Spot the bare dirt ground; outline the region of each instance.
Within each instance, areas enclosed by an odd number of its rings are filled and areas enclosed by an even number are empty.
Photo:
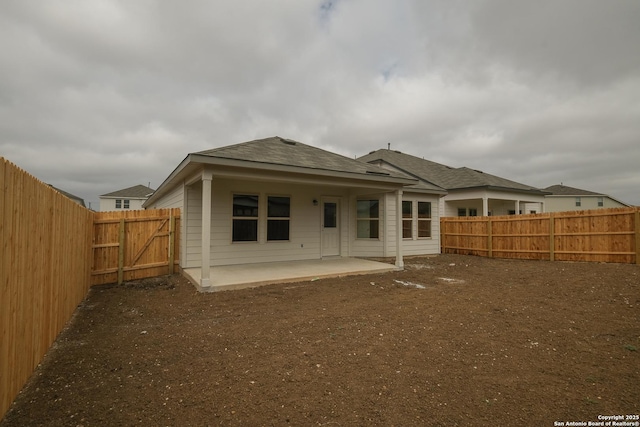
[[[444,255],[436,257],[407,259],[407,271],[268,286],[256,289],[200,294],[179,276],[94,287],[5,417],[0,426],[207,426],[314,426],[412,426],[554,426],[554,422],[597,421],[599,415],[640,415],[640,266],[634,265],[498,260],[475,257]]]

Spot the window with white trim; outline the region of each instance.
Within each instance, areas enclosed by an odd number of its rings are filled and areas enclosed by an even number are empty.
[[[428,238],[432,237],[431,227],[432,225],[431,202],[418,202],[418,213],[417,211],[418,217],[417,219],[418,223],[418,238]]]
[[[409,239],[413,238],[413,201],[402,201],[402,217],[403,239]]]
[[[267,205],[267,241],[285,241],[289,240],[290,228],[290,197],[274,196],[268,196]]]
[[[259,196],[255,195],[239,194],[233,194],[232,230],[232,242],[258,242],[259,200]]]
[[[379,200],[375,199],[369,200],[357,200],[357,238],[364,239],[379,239]]]

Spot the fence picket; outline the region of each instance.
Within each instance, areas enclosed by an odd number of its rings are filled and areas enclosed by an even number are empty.
[[[446,217],[441,219],[441,249],[443,253],[471,254],[485,256],[498,256],[504,258],[607,262],[640,263],[640,208],[616,208],[612,209],[587,211],[493,217]],[[471,237],[487,237],[480,240]]]

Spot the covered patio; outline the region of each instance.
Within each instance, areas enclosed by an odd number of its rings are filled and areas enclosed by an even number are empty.
[[[211,286],[205,287],[201,286],[201,268],[189,268],[183,269],[183,273],[200,291],[211,292],[256,287],[271,284],[304,281],[308,281],[323,278],[351,275],[379,273],[399,270],[395,265],[357,258],[342,257],[308,260],[245,264],[238,265],[216,266],[210,268],[210,276]]]

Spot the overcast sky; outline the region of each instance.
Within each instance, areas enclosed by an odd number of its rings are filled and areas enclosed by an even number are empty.
[[[541,188],[559,184],[605,193],[628,203],[640,205],[640,0],[351,0],[319,1],[293,0],[247,1],[73,0],[57,1],[1,0],[0,5],[0,155],[44,181],[84,198],[98,209],[98,195],[139,184],[158,186],[188,153],[275,135],[290,138],[351,157],[388,147],[455,167],[466,166]]]

